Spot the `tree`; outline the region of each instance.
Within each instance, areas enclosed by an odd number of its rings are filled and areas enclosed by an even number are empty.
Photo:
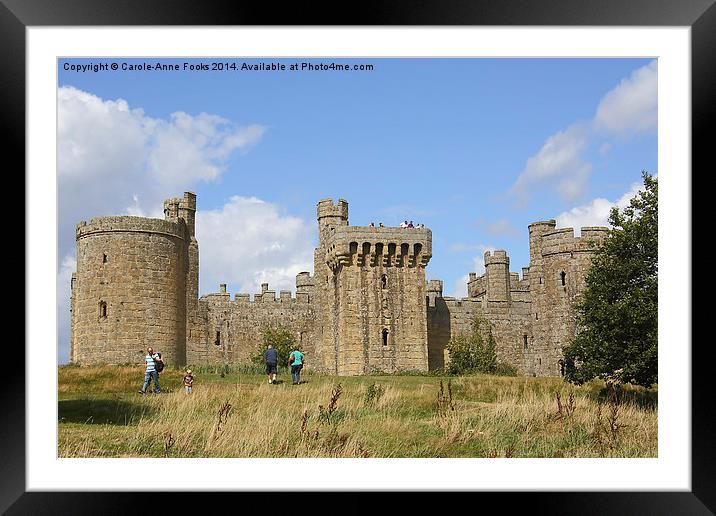
[[[270,343],[276,349],[278,356],[278,365],[281,366],[287,364],[289,354],[295,347],[296,341],[295,337],[290,330],[282,326],[266,328],[263,333],[262,340],[262,346],[257,350],[257,354],[252,357],[253,363],[263,363],[263,354]]]
[[[617,207],[612,208],[609,219],[612,228],[603,245],[595,255],[592,266],[586,278],[586,288],[575,304],[578,331],[574,339],[564,350],[566,361],[573,361],[578,366],[569,368],[565,375],[568,380],[579,384],[596,377],[611,377],[616,380],[649,387],[657,382],[658,263],[658,186],[656,177],[642,172],[644,187],[621,213]]]
[[[447,345],[449,356],[448,372],[455,374],[462,374],[472,372],[494,373],[497,368],[496,344],[489,323],[477,315],[472,322],[470,334],[459,334],[450,339]],[[487,335],[483,335],[486,331]]]

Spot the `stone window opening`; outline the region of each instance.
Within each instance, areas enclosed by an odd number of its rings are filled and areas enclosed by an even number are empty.
[[[215,340],[214,342],[215,346],[220,346],[221,344],[221,332],[219,331],[216,332]]]
[[[102,263],[106,263],[108,262],[108,258],[106,253],[103,253],[103,256]]]
[[[535,313],[535,320],[538,320],[538,313]]]
[[[384,273],[381,277],[381,281],[382,289],[387,289],[387,277]]]
[[[382,344],[383,346],[387,346],[388,344],[388,339],[389,333],[387,329],[383,329],[382,332]]]
[[[106,302],[102,301],[100,301],[99,306],[99,317],[103,319],[107,319],[107,306]]]
[[[564,286],[566,285],[566,274],[563,270],[560,274],[561,281],[561,285]]]
[[[528,348],[528,335],[526,334],[523,335],[524,345],[524,349],[527,350]]]

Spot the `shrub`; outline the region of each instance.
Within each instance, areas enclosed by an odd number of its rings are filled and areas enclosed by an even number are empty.
[[[496,343],[489,322],[480,316],[476,316],[473,320],[470,334],[457,335],[449,340],[447,347],[449,354],[449,360],[447,371],[452,374],[462,374],[473,372],[495,373],[497,366]]]
[[[516,367],[511,364],[503,362],[498,362],[493,373],[493,374],[501,376],[518,376],[519,373]]]
[[[261,348],[257,349],[256,354],[251,357],[252,362],[256,364],[261,364],[264,360],[263,355],[269,344],[275,348],[278,354],[278,366],[284,366],[287,362],[290,353],[296,345],[296,341],[295,337],[290,330],[283,326],[264,329]]]

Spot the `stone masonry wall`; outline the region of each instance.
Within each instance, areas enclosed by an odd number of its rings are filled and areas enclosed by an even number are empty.
[[[337,336],[337,374],[354,375],[373,372],[424,371],[428,369],[426,311],[425,267],[431,256],[431,234],[429,229],[412,229],[350,226],[337,228],[325,241],[326,259],[333,273],[332,284],[333,291],[326,301],[337,308],[334,331]]]
[[[309,303],[308,295],[300,293],[293,298],[290,291],[281,291],[279,296],[265,284],[262,293],[255,294],[252,300],[248,294],[236,294],[233,300],[223,284],[220,292],[203,296],[200,300],[200,312],[205,315],[206,327],[206,338],[200,347],[190,352],[189,363],[216,363],[220,364],[249,363],[251,357],[261,348],[263,333],[268,328],[284,327],[290,331],[307,357],[306,368],[312,368],[311,359],[314,353],[315,330],[313,305]]]
[[[77,227],[77,272],[72,295],[73,319],[72,337],[73,360],[80,363],[134,363],[140,361],[147,346],[160,350],[169,363],[180,364],[185,363],[186,301],[186,227],[181,223],[136,217],[106,217],[94,219],[88,224],[80,222]]]
[[[347,201],[321,200],[317,206],[319,243],[314,253],[314,276],[305,271],[296,276],[296,296],[285,290],[277,294],[264,283],[261,293],[230,295],[222,284],[218,292],[198,297],[199,246],[194,234],[196,195],[187,191],[183,197],[168,199],[164,204],[165,220],[136,217],[102,217],[77,225],[77,270],[71,281],[70,360],[79,363],[123,363],[140,361],[149,344],[162,353],[167,362],[174,365],[246,363],[261,345],[264,329],[284,326],[292,332],[306,356],[306,368],[333,374],[346,375],[414,370],[425,371],[445,368],[449,358],[446,348],[451,337],[469,332],[476,315],[488,321],[497,344],[498,360],[513,364],[521,373],[540,376],[560,374],[557,363],[575,331],[574,302],[582,292],[594,252],[607,235],[607,228],[582,228],[580,237],[575,237],[572,228],[557,229],[554,219],[529,224],[530,264],[520,274],[509,271],[510,261],[504,249],[485,253],[485,274],[469,273],[467,299],[443,297],[441,280],[425,281],[425,268],[432,255],[432,232],[428,229],[349,226]]]
[[[541,287],[539,297],[534,296],[536,317],[533,323],[538,347],[535,368],[535,373],[539,376],[553,376],[559,374],[558,362],[562,355],[562,348],[568,344],[574,336],[576,327],[575,313],[572,307],[584,288],[586,276],[590,267],[595,248],[599,246],[608,233],[607,228],[590,228],[586,227],[581,229],[581,237],[575,237],[573,228],[555,229],[542,233],[540,247],[542,268],[539,279]]]

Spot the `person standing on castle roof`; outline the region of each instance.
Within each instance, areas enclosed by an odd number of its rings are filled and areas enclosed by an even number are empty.
[[[379,222],[379,227],[381,227],[381,228],[385,227],[382,222]]]
[[[412,220],[408,223],[407,227],[410,228],[414,228],[413,222]]]
[[[375,227],[374,221],[373,223],[372,221],[369,225],[369,227]]]
[[[156,367],[157,362],[162,362],[161,356],[159,354],[155,353],[152,347],[147,347],[147,353],[144,358],[144,363],[146,367],[143,386],[138,392],[141,394],[145,394],[146,390],[149,385],[150,381],[154,382],[154,393],[160,393],[161,391],[159,383],[159,374]]]
[[[401,223],[399,227],[402,228],[406,228],[408,227],[408,223],[406,219],[405,221]]]
[[[288,364],[291,366],[292,381],[294,385],[300,384],[300,373],[303,366],[304,358],[303,354],[300,350],[296,349],[289,354]]]
[[[269,343],[268,347],[264,353],[264,360],[266,364],[266,372],[268,376],[268,383],[271,384],[276,382],[278,355],[277,350],[273,348],[273,346]]]

